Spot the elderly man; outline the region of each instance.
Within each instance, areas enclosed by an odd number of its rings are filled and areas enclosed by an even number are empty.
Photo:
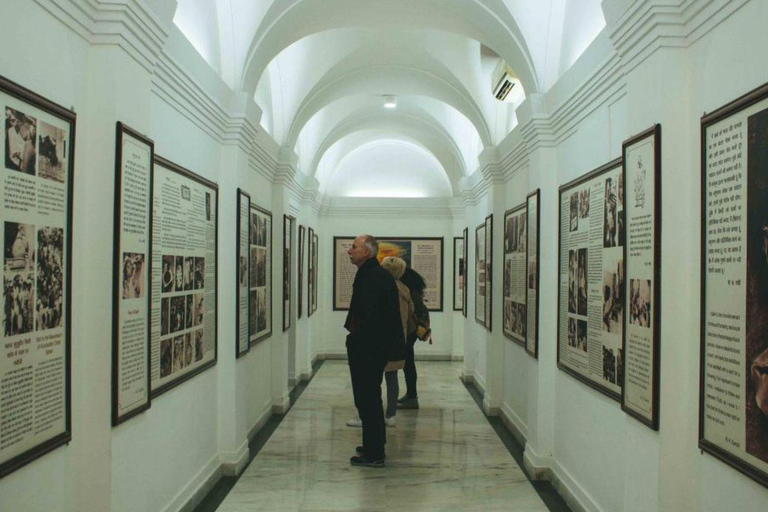
[[[352,465],[372,467],[383,467],[385,458],[384,447],[386,441],[384,416],[381,395],[381,384],[386,364],[404,342],[399,310],[398,290],[391,274],[380,266],[377,260],[378,242],[371,235],[359,235],[348,252],[351,263],[359,268],[353,284],[353,292],[345,327],[349,332],[346,343],[355,404],[362,422],[363,445],[357,448],[358,456],[353,456],[350,461]]]

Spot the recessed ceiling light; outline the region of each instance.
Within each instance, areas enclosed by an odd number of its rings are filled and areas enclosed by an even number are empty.
[[[392,109],[396,108],[397,104],[396,97],[393,95],[385,95],[383,96],[384,100],[384,105],[383,105],[385,108]]]

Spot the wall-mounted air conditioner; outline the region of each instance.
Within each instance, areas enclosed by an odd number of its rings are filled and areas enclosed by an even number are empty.
[[[495,98],[500,101],[504,101],[513,88],[521,86],[519,79],[510,68],[506,65],[505,61],[501,60],[492,74],[492,92]]]

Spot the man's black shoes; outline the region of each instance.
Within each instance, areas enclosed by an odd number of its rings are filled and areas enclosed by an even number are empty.
[[[359,466],[377,468],[381,468],[385,467],[385,461],[383,458],[378,460],[371,460],[364,455],[360,455],[351,457],[350,464],[354,466]]]

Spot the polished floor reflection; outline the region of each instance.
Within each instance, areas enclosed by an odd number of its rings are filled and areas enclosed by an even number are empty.
[[[420,410],[398,411],[396,427],[387,429],[387,461],[384,469],[353,467],[348,463],[356,445],[361,444],[361,429],[346,427],[345,422],[355,415],[347,364],[341,361],[326,361],[303,394],[234,486],[217,510],[224,512],[265,510],[272,511],[338,511],[357,510],[374,511],[397,510],[406,511],[483,510],[545,511],[547,508],[460,381],[461,363],[418,362]]]

